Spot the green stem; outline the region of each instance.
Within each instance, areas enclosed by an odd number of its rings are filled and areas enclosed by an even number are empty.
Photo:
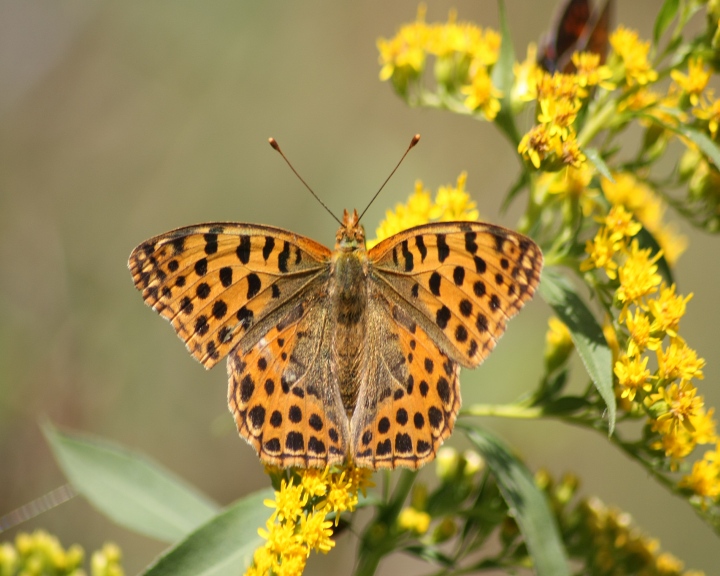
[[[598,110],[586,123],[583,127],[577,138],[578,144],[581,149],[590,143],[597,134],[602,130],[607,128],[613,116],[616,112],[616,101],[611,98],[607,98],[606,102]]]
[[[544,416],[545,414],[542,408],[538,407],[528,407],[516,404],[497,405],[485,404],[474,404],[462,410],[460,415],[481,416],[496,416],[509,418],[526,419],[536,419]]]
[[[416,472],[403,470],[388,502],[379,508],[375,517],[365,529],[361,539],[357,565],[355,571],[355,576],[373,576],[382,558],[398,549],[398,537],[402,535],[397,533],[397,518],[414,483]]]

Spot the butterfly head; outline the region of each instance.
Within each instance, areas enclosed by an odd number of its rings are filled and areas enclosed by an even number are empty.
[[[350,214],[346,209],[343,215],[342,224],[336,235],[336,250],[347,252],[351,252],[356,250],[361,247],[365,248],[365,234],[364,229],[360,223],[358,214],[356,209]]]

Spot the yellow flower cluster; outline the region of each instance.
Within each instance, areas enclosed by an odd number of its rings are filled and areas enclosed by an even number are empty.
[[[380,38],[377,43],[381,67],[380,80],[392,80],[396,88],[402,93],[406,92],[410,81],[419,78],[425,69],[428,56],[435,57],[435,77],[438,84],[442,85],[446,94],[461,99],[466,109],[480,114],[488,120],[493,120],[500,109],[499,98],[503,95],[492,83],[489,72],[497,60],[500,46],[500,34],[490,29],[484,30],[468,22],[457,22],[455,13],[451,12],[447,22],[425,23],[425,6],[421,5],[415,22],[402,26],[394,37],[388,39]]]
[[[673,469],[699,445],[718,442],[713,419],[713,409],[705,410],[703,398],[698,393],[692,381],[703,378],[704,362],[679,334],[679,324],[686,311],[686,306],[691,297],[677,294],[675,285],[666,286],[658,272],[657,262],[661,254],[652,255],[650,249],[641,248],[634,236],[639,230],[639,225],[623,205],[615,205],[610,211],[596,235],[586,246],[588,257],[581,265],[581,270],[604,269],[609,279],[609,285],[614,291],[614,303],[620,309],[616,337],[619,342],[614,367],[620,406],[627,411],[642,410],[647,414],[647,425],[651,434],[650,449],[663,451]],[[683,485],[701,487],[705,492],[695,492],[698,496],[715,498],[720,492],[720,467],[716,467],[712,492],[705,483],[684,479]],[[658,368],[653,372],[648,366],[652,354]],[[713,452],[708,461],[713,463],[718,455]]]
[[[577,573],[608,574],[637,574],[649,576],[705,576],[701,571],[683,571],[683,563],[670,553],[660,551],[660,542],[642,533],[634,524],[629,514],[615,508],[608,507],[596,497],[583,499],[571,506],[579,487],[579,479],[572,474],[565,474],[557,483],[548,472],[541,469],[535,474],[535,482],[547,495],[562,531],[567,535],[566,543],[571,560],[585,565],[578,566]]]
[[[592,567],[600,573],[616,573],[653,574],[673,576],[703,576],[704,572],[692,570],[683,572],[683,563],[675,556],[667,552],[660,552],[660,544],[656,539],[650,538],[633,525],[630,515],[620,510],[609,508],[597,498],[591,498],[581,502],[579,506],[580,514],[584,522],[583,532],[587,531],[590,541],[585,549],[592,551]],[[625,573],[624,567],[630,570]]]
[[[650,48],[650,42],[640,40],[636,31],[620,26],[609,36],[609,41],[616,57],[621,61],[623,73],[628,86],[645,85],[656,81],[658,77],[657,71],[653,70],[648,60],[648,55]]]
[[[667,207],[666,203],[645,183],[639,180],[633,175],[626,172],[613,174],[613,181],[602,179],[602,190],[605,197],[611,204],[624,206],[655,238],[663,251],[663,255],[670,265],[674,265],[687,246],[687,239],[678,233],[674,227],[663,220]]]
[[[56,537],[40,529],[31,534],[21,533],[17,535],[14,545],[10,543],[0,544],[0,576],[43,576],[49,574],[60,576],[86,576],[86,572],[82,567],[85,552],[79,545],[73,545],[65,551]],[[94,552],[91,558],[91,576],[123,576],[124,572],[120,564],[121,556],[120,550],[116,545],[108,543],[101,550]]]
[[[581,109],[587,102],[592,88],[599,86],[606,88],[613,86],[608,83],[611,73],[608,67],[600,64],[600,56],[592,53],[574,53],[572,60],[577,70],[575,74],[549,73],[536,68],[534,85],[537,104],[537,123],[529,132],[524,135],[518,147],[518,152],[537,169],[554,171],[566,166],[580,167],[586,160],[578,145],[575,123]]]
[[[365,493],[366,488],[372,485],[370,478],[372,471],[351,466],[342,468],[328,467],[324,469],[299,469],[293,472],[276,468],[268,468],[269,474],[280,481],[280,489],[276,491],[274,500],[266,500],[265,504],[274,510],[266,525],[266,529],[260,529],[259,533],[267,542],[255,551],[252,565],[246,573],[247,576],[263,576],[271,574],[278,576],[301,574],[311,551],[326,553],[334,547],[335,543],[331,538],[333,533],[333,522],[327,516],[334,516],[334,525],[338,524],[341,514],[346,511],[353,511],[357,505],[359,492]]]
[[[376,239],[368,242],[368,247],[372,247],[380,241],[393,235],[413,227],[435,221],[455,221],[459,220],[476,221],[479,216],[476,204],[471,198],[465,189],[467,173],[463,172],[458,176],[455,186],[450,185],[440,186],[433,202],[430,192],[425,189],[421,181],[416,181],[414,193],[410,197],[406,204],[397,204],[394,210],[387,210],[385,218],[380,224],[376,232]]]

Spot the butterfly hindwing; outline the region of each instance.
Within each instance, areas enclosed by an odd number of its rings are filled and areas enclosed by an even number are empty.
[[[466,367],[476,367],[492,350],[505,329],[507,320],[516,314],[533,295],[539,281],[542,259],[541,251],[532,241],[507,229],[487,224],[467,222],[449,222],[421,226],[407,230],[380,243],[369,251],[374,282],[389,300],[406,307],[407,312],[440,348],[454,360]]]
[[[358,466],[376,469],[402,466],[416,469],[433,459],[439,447],[452,430],[460,405],[458,365],[442,352],[420,325],[399,306],[388,300],[380,293],[370,299],[369,321],[380,333],[381,338],[368,342],[367,357],[368,361],[367,376],[359,391],[358,402],[351,421],[353,458]]]
[[[245,349],[242,342],[231,352],[228,364],[229,382],[228,401],[240,433],[255,449],[264,463],[285,467],[319,467],[345,461],[347,451],[348,425],[341,400],[339,388],[332,370],[330,330],[326,298],[311,289],[309,298],[303,299],[290,308],[286,314],[249,349]]]
[[[326,272],[331,251],[319,243],[275,227],[233,223],[215,223],[181,228],[150,239],[140,245],[132,252],[128,264],[137,288],[142,291],[144,300],[171,323],[194,357],[208,369],[222,359],[253,326],[300,294],[313,278]]]

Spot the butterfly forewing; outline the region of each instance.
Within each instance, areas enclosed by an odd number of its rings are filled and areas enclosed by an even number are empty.
[[[487,224],[464,222],[425,225],[405,231],[378,244],[369,253],[376,282],[392,301],[406,304],[408,313],[449,356],[464,366],[476,367],[492,350],[505,329],[506,323],[533,295],[538,283],[542,264],[542,255],[536,244],[527,238],[504,228]]]
[[[277,312],[281,312],[284,305],[303,292],[304,287],[317,275],[327,271],[330,250],[314,241],[274,227],[232,223],[215,223],[177,229],[144,242],[131,253],[129,264],[136,287],[142,291],[144,300],[171,323],[192,354],[207,368],[214,366],[257,324]]]

